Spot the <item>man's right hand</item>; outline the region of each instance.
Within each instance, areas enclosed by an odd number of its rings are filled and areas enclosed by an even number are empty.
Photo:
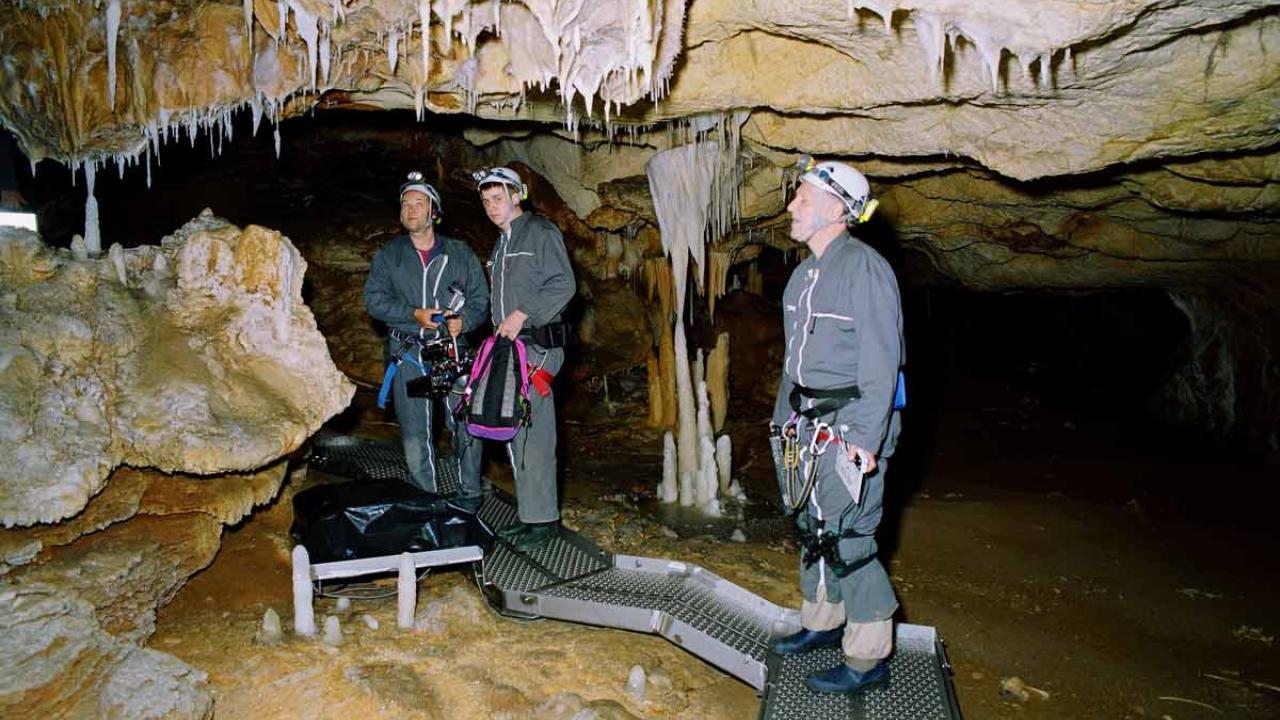
[[[439,308],[418,308],[414,310],[413,315],[416,322],[425,329],[434,330],[438,328],[439,324],[432,321],[431,317],[442,312]]]

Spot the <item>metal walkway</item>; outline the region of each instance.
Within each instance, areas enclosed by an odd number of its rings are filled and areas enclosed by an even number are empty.
[[[676,561],[608,554],[577,533],[565,529],[543,548],[524,554],[500,539],[476,570],[477,580],[488,601],[503,613],[526,618],[551,618],[659,635],[756,688],[762,695],[761,719],[954,720],[961,716],[943,647],[932,627],[897,624],[890,682],[857,696],[814,694],[803,684],[807,675],[843,662],[838,648],[795,656],[780,656],[768,651],[774,639],[799,629],[799,612],[781,608],[698,566]],[[317,470],[353,478],[408,480],[409,474],[399,447],[333,436],[316,440],[310,461]],[[513,499],[496,489],[488,493],[478,515],[495,530],[516,521]],[[457,490],[456,464],[442,458],[437,472],[444,495]]]

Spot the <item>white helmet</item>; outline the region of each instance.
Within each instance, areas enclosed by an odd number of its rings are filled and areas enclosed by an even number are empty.
[[[483,168],[472,173],[473,178],[476,182],[478,189],[488,184],[497,183],[507,185],[520,194],[521,199],[527,199],[528,195],[527,186],[523,184],[518,173],[506,167],[497,167],[495,168]]]
[[[802,155],[797,164],[802,173],[799,180],[809,183],[822,190],[836,196],[847,208],[851,223],[859,223],[866,222],[874,212],[879,202],[870,197],[870,188],[869,183],[863,174],[844,163],[829,161],[819,163],[809,155]]]
[[[406,192],[415,191],[422,192],[428,196],[431,202],[431,211],[433,219],[438,223],[442,215],[442,209],[441,198],[437,190],[432,185],[425,183],[423,174],[418,171],[411,171],[407,176],[408,181],[400,187],[399,197],[402,201]]]

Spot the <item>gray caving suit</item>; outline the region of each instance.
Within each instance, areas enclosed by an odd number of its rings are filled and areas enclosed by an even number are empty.
[[[834,441],[816,459],[807,454],[802,456],[802,473],[817,462],[817,480],[802,521],[815,530],[821,521],[830,533],[852,529],[859,536],[842,539],[837,546],[841,563],[867,562],[840,579],[823,559],[801,570],[801,587],[805,600],[801,621],[810,630],[829,630],[848,620],[843,643],[850,665],[863,672],[892,651],[892,617],[898,605],[884,566],[875,558],[878,549],[874,535],[881,518],[885,474],[900,431],[900,414],[892,409],[897,376],[905,357],[899,289],[891,267],[875,250],[844,232],[829,244],[820,258],[812,254],[795,269],[783,294],[786,349],[783,372],[772,421],[781,427],[791,415],[790,395],[796,384],[819,391],[857,385],[861,397],[810,421],[801,418],[798,437],[802,448],[811,443],[818,420],[827,424],[850,443],[876,454],[878,469],[864,478],[861,502],[857,506],[835,470],[836,455],[846,450]],[[816,399],[802,398],[801,409],[814,407]]]
[[[393,328],[426,339],[448,336],[444,324],[434,331],[423,329],[412,316],[415,308],[439,308],[448,302],[450,286],[456,284],[462,288],[466,303],[462,310],[463,334],[484,324],[488,309],[488,293],[483,270],[473,251],[462,242],[437,233],[429,262],[425,263],[407,234],[390,240],[375,256],[364,289],[364,301],[369,315]],[[407,383],[423,374],[412,362],[401,362],[393,380],[393,399],[407,461],[414,484],[429,492],[436,492],[436,454],[432,438],[434,400],[425,397],[409,398],[406,389]],[[461,487],[458,498],[474,499],[481,494],[480,472],[483,446],[456,424],[446,401],[445,421],[451,432]],[[399,341],[388,339],[393,347]]]
[[[560,230],[549,220],[526,211],[511,222],[511,233],[500,235],[491,259],[491,320],[496,328],[513,311],[519,309],[528,316],[523,329],[530,330],[561,320],[561,315],[576,291],[576,282]],[[527,524],[558,521],[556,444],[557,440],[554,394],[543,396],[530,387],[531,419],[507,445],[515,479],[519,519]],[[540,366],[553,375],[559,373],[564,361],[564,348],[549,349],[535,344],[521,332],[527,347],[530,370]]]

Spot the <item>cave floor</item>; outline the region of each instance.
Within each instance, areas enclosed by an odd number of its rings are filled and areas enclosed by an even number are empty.
[[[940,413],[932,447],[904,445],[897,461],[902,470],[880,536],[906,621],[935,626],[948,645],[962,710],[967,718],[1280,718],[1280,650],[1273,639],[1280,624],[1280,541],[1265,523],[1234,522],[1214,512],[1208,520],[1143,483],[1152,478],[1190,485],[1199,477],[1210,493],[1261,470],[1222,463],[1192,467],[1107,448],[1104,434],[1055,417],[984,417],[980,411]],[[316,598],[317,622],[330,613],[341,618],[344,640],[338,648],[290,636],[273,645],[254,641],[265,609],[274,607],[288,628],[292,614],[288,552],[292,494],[316,479],[296,469],[280,498],[225,535],[220,555],[164,608],[149,646],[175,655],[208,674],[219,717],[512,718],[600,718],[752,718],[759,712],[755,691],[657,637],[548,621],[520,623],[491,613],[465,572],[439,572],[421,581],[416,631],[395,629],[395,598],[357,601],[341,612],[333,599]],[[626,419],[645,417],[639,393],[608,402],[585,396],[574,398],[562,431],[563,520],[609,551],[690,560],[779,604],[797,607],[796,548],[784,523],[768,507],[773,482],[758,423],[731,423],[736,471],[753,501],[712,522],[651,500],[661,467],[659,433],[629,426]],[[372,437],[395,437],[364,392],[337,429]],[[1048,694],[1020,701],[1001,694],[1002,680],[1015,677]],[[638,663],[651,676],[644,702],[624,690],[630,668]],[[509,468],[490,461],[485,471],[498,485],[510,488]],[[1071,437],[1072,453],[1054,452],[1052,437]],[[734,417],[765,417],[767,412],[751,406]],[[740,527],[747,542],[728,539]]]

